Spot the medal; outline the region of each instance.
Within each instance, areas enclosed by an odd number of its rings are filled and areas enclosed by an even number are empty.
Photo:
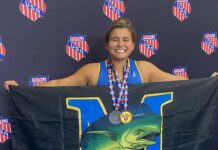
[[[110,123],[117,125],[120,124],[120,120],[119,115],[120,117],[120,112],[116,110],[112,112],[111,112],[109,116],[109,119]]]
[[[129,123],[132,119],[132,115],[128,110],[127,112],[128,104],[128,97],[127,99],[128,93],[128,77],[130,69],[129,61],[127,61],[123,69],[123,79],[122,81],[120,80],[118,75],[115,70],[113,65],[110,59],[108,59],[107,62],[107,69],[109,85],[112,102],[113,105],[115,110],[109,115],[109,121],[113,124],[120,124],[121,120],[123,124],[125,124]],[[119,95],[117,99],[116,100],[115,94],[115,90],[114,92],[113,87],[114,87],[112,78],[113,76],[113,72],[115,77],[115,78],[120,91],[119,90]],[[122,112],[122,116],[119,111],[119,110],[121,106],[119,105],[122,104],[125,111]],[[125,112],[127,113],[124,113]]]
[[[130,112],[131,111],[125,110],[121,112],[119,116],[119,119],[122,124],[127,124],[131,122],[133,117],[132,118],[132,113]]]

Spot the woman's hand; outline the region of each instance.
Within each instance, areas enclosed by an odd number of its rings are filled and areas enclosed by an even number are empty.
[[[213,72],[211,76],[211,77],[218,76],[218,72]]]
[[[4,88],[7,90],[9,90],[9,86],[18,86],[18,83],[14,80],[7,80],[9,81],[5,81],[4,84]]]

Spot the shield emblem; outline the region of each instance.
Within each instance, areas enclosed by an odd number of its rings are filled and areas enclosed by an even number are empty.
[[[9,119],[0,118],[0,143],[4,143],[6,141],[11,138],[11,126],[9,122]]]
[[[157,38],[157,34],[147,33],[149,34],[143,34],[141,38],[141,40],[139,45],[139,49],[141,53],[141,54],[145,55],[148,59],[149,58],[153,55],[157,53],[159,46]]]
[[[188,79],[187,68],[188,67],[176,67],[178,68],[174,68],[172,71],[172,74],[175,75],[183,77],[187,79]]]
[[[29,80],[29,86],[37,86],[42,84],[46,82],[48,82],[49,78],[48,74],[47,76],[45,76],[38,74],[38,75],[30,77]]]
[[[0,61],[3,61],[3,57],[4,58],[6,54],[6,50],[2,42],[2,39],[0,35]]]
[[[208,32],[210,33],[207,33],[203,35],[203,39],[201,43],[201,47],[204,52],[209,55],[213,53],[217,49],[218,45],[217,34],[212,32]]]
[[[89,51],[89,47],[87,42],[86,39],[87,36],[86,35],[74,34],[75,35],[71,35],[68,37],[68,41],[66,47],[66,53],[75,60],[78,61],[79,61],[83,58],[87,56]]]
[[[105,0],[104,6],[103,7],[103,11],[105,15],[113,21],[114,21],[120,18],[124,15],[125,11],[125,6],[123,0]]]
[[[32,21],[34,22],[38,19],[44,16],[44,15],[46,11],[46,5],[44,1],[45,0],[21,0],[20,3],[19,8],[21,13]]]
[[[176,0],[174,3],[172,10],[174,16],[182,22],[183,21],[189,17],[191,13],[191,5],[189,1],[187,0]]]

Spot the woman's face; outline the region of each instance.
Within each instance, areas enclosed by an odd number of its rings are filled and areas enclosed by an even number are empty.
[[[126,60],[134,49],[134,43],[132,38],[131,33],[127,28],[116,28],[111,32],[108,43],[106,43],[106,48],[108,51],[111,59],[114,60]]]

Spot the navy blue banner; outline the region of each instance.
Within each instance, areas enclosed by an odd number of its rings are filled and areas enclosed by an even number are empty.
[[[170,82],[150,84],[138,84],[129,86],[129,90],[128,111],[132,113],[132,120],[126,124],[116,124],[108,118],[113,110],[113,106],[109,95],[107,86],[89,87],[50,87],[52,88],[15,87],[11,87],[10,111],[12,130],[13,149],[20,149],[24,150],[35,149],[40,149],[44,150],[51,149],[68,150],[72,149],[77,150],[107,150],[111,149],[122,150],[132,149],[161,150],[192,149],[204,150],[210,148],[213,135],[214,121],[216,113],[218,90],[218,78],[209,78],[184,81]]]

